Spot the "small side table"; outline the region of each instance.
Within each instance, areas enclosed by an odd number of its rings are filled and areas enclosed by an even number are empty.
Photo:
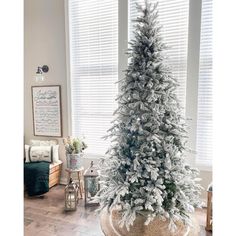
[[[84,167],[82,167],[78,169],[73,170],[75,169],[71,169],[67,168],[65,169],[67,173],[68,171],[68,183],[69,181],[72,173],[77,173],[78,177],[79,189],[81,199],[83,198],[83,194],[82,196],[83,190],[83,182],[82,184],[83,179],[83,175]]]

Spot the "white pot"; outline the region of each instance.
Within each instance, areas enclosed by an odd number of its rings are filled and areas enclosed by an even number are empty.
[[[82,166],[81,159],[81,154],[79,153],[77,154],[66,154],[67,164],[67,168],[75,170],[76,169],[82,168],[80,167]]]

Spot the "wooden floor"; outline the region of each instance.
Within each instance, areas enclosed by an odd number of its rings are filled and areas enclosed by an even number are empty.
[[[104,236],[100,228],[99,218],[94,213],[95,207],[84,207],[84,201],[80,200],[77,210],[73,212],[64,212],[64,185],[59,185],[50,189],[50,191],[42,197],[32,198],[25,196],[24,201],[24,235],[27,236]],[[205,223],[205,210],[198,210],[196,213],[200,223],[201,227],[201,232],[199,236],[211,236],[212,234],[205,231],[204,227]]]

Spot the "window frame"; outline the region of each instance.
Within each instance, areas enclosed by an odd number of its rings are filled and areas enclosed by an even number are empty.
[[[196,167],[202,171],[212,171],[212,165],[203,165],[196,162],[197,160],[196,154],[197,146],[197,130],[198,108],[198,88],[200,57],[200,51],[201,29],[201,20],[202,0],[189,0],[189,17],[188,50],[187,64],[186,99],[186,114],[187,122],[189,129],[189,138],[188,143],[189,147],[192,151],[189,154],[189,158],[190,164]]]

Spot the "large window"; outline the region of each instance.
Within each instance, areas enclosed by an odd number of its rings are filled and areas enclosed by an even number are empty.
[[[186,88],[187,68],[187,58],[188,36],[188,26],[189,4],[189,0],[159,0],[159,6],[158,4],[159,14],[159,21],[162,26],[162,33],[163,39],[169,48],[167,51],[167,55],[169,58],[167,62],[171,66],[174,76],[178,81],[180,85],[178,91],[177,91],[182,107],[185,107]],[[144,6],[145,0],[129,0],[129,33],[129,37],[132,38],[133,23],[132,22],[138,15],[136,8],[136,2]],[[155,0],[151,0],[148,2],[154,3],[158,2]]]
[[[198,107],[197,130],[197,164],[207,166],[211,166],[212,156],[212,108],[213,104],[212,95],[212,88],[213,84],[212,77],[212,4],[213,0],[202,0],[201,30],[200,49],[199,79],[198,82]]]
[[[127,40],[125,32],[129,31],[129,39],[132,38],[133,25],[132,20],[136,18],[138,14],[136,10],[135,3],[144,4],[145,0],[105,0],[101,1],[95,0],[68,0],[69,20],[70,65],[71,81],[70,87],[71,91],[72,129],[72,135],[85,137],[88,147],[87,152],[91,157],[104,155],[110,143],[101,138],[106,134],[111,125],[113,111],[117,108],[117,103],[115,99],[118,93],[118,43],[118,18],[122,19],[122,25],[120,25],[119,39],[121,40],[121,47],[123,42]],[[189,0],[159,0],[159,19],[162,26],[162,33],[163,39],[169,48],[166,53],[168,57],[167,62],[171,66],[174,77],[178,79],[180,85],[177,94],[184,109],[186,107],[194,110],[192,119],[197,122],[197,130],[195,130],[195,122],[191,130],[193,139],[190,147],[197,151],[196,160],[197,165],[211,165],[212,153],[212,0],[202,0],[202,9],[194,16],[189,15],[189,6],[193,10]],[[188,43],[188,39],[195,40],[189,33],[189,22],[196,22],[201,20],[201,24],[199,70],[199,78],[195,75],[187,80],[187,66],[191,59],[199,55],[188,55],[191,58],[187,58]],[[197,99],[190,99],[191,93],[186,94],[186,85],[194,82],[190,79],[196,77],[195,83],[198,79],[198,86]],[[124,63],[125,57],[119,58],[120,62]],[[126,23],[126,12],[128,6],[128,19]],[[126,48],[120,48],[123,56]],[[154,4],[157,0],[148,0]],[[120,7],[120,11],[118,11],[118,3]],[[196,44],[200,45],[196,39]],[[198,67],[193,70],[197,71]]]
[[[101,1],[95,0],[69,0],[68,6],[69,14],[70,57],[71,89],[72,130],[72,135],[75,136],[85,137],[85,140],[88,145],[87,153],[92,157],[102,155],[107,151],[108,146],[108,142],[101,138],[106,135],[106,131],[111,127],[112,115],[117,106],[115,101],[118,91],[116,82],[118,81],[118,0],[105,0]]]

